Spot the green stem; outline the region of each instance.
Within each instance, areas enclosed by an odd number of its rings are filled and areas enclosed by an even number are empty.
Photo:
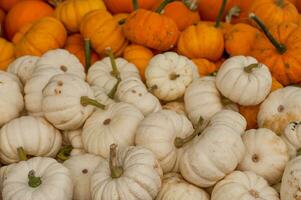
[[[161,13],[167,4],[171,3],[172,2],[176,0],[164,0],[155,11],[157,13],[161,14]]]
[[[138,1],[139,0],[132,0],[133,9],[134,11],[138,9],[139,8]]]
[[[85,38],[84,40],[85,52],[85,63],[86,71],[87,73],[91,65],[91,48],[90,39]]]
[[[72,145],[67,145],[63,147],[62,147],[57,155],[57,158],[61,161],[65,161],[69,159],[70,157],[71,152],[73,149]]]
[[[198,8],[198,4],[199,0],[182,0],[183,4],[189,9],[192,11],[196,11]]]
[[[285,4],[284,5],[284,0],[276,0],[277,7],[278,6],[282,8]]]
[[[234,103],[229,99],[223,96],[221,98],[221,102],[223,106],[226,106],[232,104]]]
[[[121,25],[125,24],[126,20],[126,18],[120,20],[119,19],[118,24]]]
[[[189,142],[195,138],[195,136],[199,135],[202,130],[202,126],[204,121],[205,120],[201,117],[200,116],[197,127],[196,128],[192,134],[185,138],[176,137],[174,141],[174,144],[176,148],[182,148],[185,144]]]
[[[117,83],[115,85],[109,93],[108,95],[110,98],[114,98],[116,92],[119,84],[121,80],[120,76],[120,72],[118,70],[114,55],[111,48],[110,47],[107,51],[107,53],[110,59],[112,68],[111,75],[115,77],[117,79]]]
[[[225,8],[226,8],[227,0],[223,0],[222,3],[221,7],[219,11],[218,16],[216,20],[215,26],[216,28],[220,27],[221,22]]]
[[[20,161],[26,161],[27,159],[27,155],[24,149],[22,148],[24,147],[21,147],[17,148],[17,150],[18,156]]]
[[[225,18],[226,23],[231,23],[232,19],[235,15],[237,18],[240,14],[241,10],[239,6],[235,6],[231,8],[226,16],[226,20]]]
[[[96,100],[90,98],[86,96],[82,96],[80,100],[81,105],[86,106],[90,105],[93,106],[94,106],[101,109],[105,109],[105,105],[104,105],[100,103]]]
[[[35,172],[36,171],[32,170],[28,173],[28,184],[30,187],[35,188],[39,187],[42,183],[41,177],[37,177],[35,176]]]
[[[247,73],[251,73],[254,68],[258,68],[262,65],[259,63],[254,63],[249,65],[245,67],[244,66],[244,71]]]
[[[111,173],[111,177],[113,178],[117,178],[121,177],[121,176],[123,173],[123,168],[120,166],[118,166],[117,161],[117,145],[115,144],[111,144],[110,147],[110,152],[109,165]]]
[[[280,44],[273,36],[265,25],[260,18],[253,13],[250,13],[249,16],[249,18],[255,21],[256,23],[262,30],[266,36],[277,50],[280,54],[284,54],[287,50],[286,46],[284,44]]]
[[[112,99],[114,99],[115,95],[117,91],[117,89],[121,81],[121,80],[118,76],[116,84],[114,86],[108,94],[108,97]]]

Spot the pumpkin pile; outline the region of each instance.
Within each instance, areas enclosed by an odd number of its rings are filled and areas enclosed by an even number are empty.
[[[0,0],[0,49],[0,200],[187,200],[257,200],[301,200],[301,195],[301,16],[301,1],[295,0],[88,0]]]

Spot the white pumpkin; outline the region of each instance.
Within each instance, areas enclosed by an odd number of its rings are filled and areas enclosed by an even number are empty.
[[[18,58],[8,65],[7,71],[14,74],[19,77],[23,84],[25,84],[31,77],[36,67],[36,63],[40,57],[27,55],[28,56],[23,56]]]
[[[62,164],[69,169],[73,181],[74,187],[73,196],[72,200],[91,200],[90,183],[91,177],[94,171],[100,162],[105,162],[104,159],[98,156],[91,154],[85,154],[81,155],[73,156]]]
[[[85,152],[83,145],[82,138],[82,129],[76,129],[78,130],[64,131],[63,134],[63,143],[66,145],[71,145],[72,147],[72,149],[70,153],[71,156],[80,155],[84,154]]]
[[[281,200],[300,200],[301,198],[301,156],[298,156],[290,161],[286,166],[282,177],[282,181],[280,190],[280,194]]]
[[[0,131],[0,158],[1,162],[8,164],[18,162],[20,159],[18,153],[18,148],[22,147],[26,154],[33,156],[38,156],[55,157],[60,148],[62,143],[62,137],[59,131],[56,129],[44,119],[39,117],[23,116],[24,117],[17,118],[11,121],[3,126]]]
[[[162,110],[157,112],[149,114],[140,124],[138,128],[136,133],[135,144],[138,146],[142,146],[149,149],[154,153],[162,168],[164,173],[173,172],[179,172],[179,162],[184,151],[190,145],[190,141],[193,137],[188,140],[184,143],[184,139],[192,135],[194,131],[191,123],[185,115],[182,115],[170,110]]]
[[[301,122],[299,121],[297,122],[290,122],[287,127],[286,127],[284,132],[281,136],[281,137],[286,144],[287,146],[289,155],[291,159],[297,156],[297,154],[301,147]]]
[[[286,145],[282,139],[269,129],[262,128],[260,129],[252,129],[247,131],[242,135],[242,139],[244,143],[246,148],[246,152],[244,157],[242,161],[238,164],[238,169],[242,171],[252,171],[266,179],[270,184],[274,184],[278,183],[281,179],[285,166],[289,159],[288,151]]]
[[[22,85],[18,78],[14,75],[10,73],[2,71],[0,71],[0,108],[1,112],[0,119],[0,127],[11,120],[20,116],[23,110],[24,106],[23,97],[22,93],[23,89]]]
[[[207,76],[199,79],[194,80],[189,86],[186,91],[184,97],[185,109],[187,113],[189,118],[195,126],[201,116],[205,120],[209,120],[214,114],[222,110],[223,108],[237,111],[239,107],[233,103],[222,97],[217,88],[215,83],[217,78],[211,76]]]
[[[263,101],[270,92],[272,83],[272,77],[268,67],[263,64],[258,62],[255,58],[248,56],[235,56],[226,60],[222,65],[218,71],[216,78],[216,85],[222,95],[234,102],[239,104],[245,106],[257,105]]]
[[[83,104],[82,97],[87,97],[94,100],[94,92],[86,82],[76,76],[69,74],[60,74],[52,77],[49,82],[43,90],[42,110],[46,119],[59,129],[64,130],[75,130],[81,127],[84,123],[87,118],[91,115],[94,110],[94,106],[88,105]]]
[[[83,127],[82,138],[85,150],[90,153],[96,154],[106,158],[108,158],[110,150],[110,146],[113,142],[120,146],[127,146],[134,145],[135,135],[138,126],[144,117],[143,115],[137,108],[130,104],[119,102],[121,103],[109,104],[105,110],[99,109],[92,114],[87,120]]]
[[[161,107],[166,110],[171,110],[177,112],[178,114],[182,114],[186,115],[185,106],[183,102],[173,101],[174,102],[169,102]]]
[[[157,111],[161,110],[161,106],[160,102],[154,95],[149,92],[144,84],[140,79],[133,77],[129,78],[127,78],[121,81],[118,86],[116,93],[116,97],[119,101],[124,102],[131,104],[135,106],[145,115],[147,115],[153,112],[157,112]]]
[[[156,200],[208,200],[210,199],[208,194],[202,189],[190,184],[184,180],[180,174],[176,173],[169,173],[164,175],[162,187],[159,193],[156,198]]]
[[[222,110],[214,115],[205,129],[200,136],[196,137],[192,144],[184,152],[180,161],[180,171],[184,178],[189,182],[201,187],[209,187],[215,184],[231,172],[234,171],[238,164],[243,158],[245,152],[245,148],[241,138],[241,135],[244,131],[246,127],[246,121],[239,113],[228,110]]]
[[[292,86],[289,86],[284,88],[276,90],[269,95],[265,101],[261,104],[257,118],[258,125],[261,127],[270,129],[279,135],[283,134],[285,129],[290,122],[295,121],[301,121],[301,88]]]
[[[89,69],[87,77],[87,80],[91,86],[97,86],[105,89],[106,94],[109,94],[115,86],[118,81],[118,79],[111,73],[113,69],[110,58],[106,57],[100,61],[95,62]],[[121,80],[123,80],[126,78],[133,77],[140,78],[139,72],[135,65],[122,58],[117,58],[116,60],[115,58],[116,67],[118,71]]]
[[[19,199],[26,200],[72,200],[73,184],[69,170],[61,164],[54,159],[50,158],[35,157],[27,161],[23,161],[15,165],[7,175],[7,179],[4,181],[3,196],[3,200],[15,200]]]
[[[179,98],[183,96],[185,91],[188,86],[193,80],[194,78],[198,77],[198,73],[195,71],[196,67],[194,63],[186,57],[179,55],[174,52],[167,52],[165,53],[156,55],[150,60],[149,64],[146,69],[145,72],[146,83],[149,89],[160,99],[166,101],[171,101]]]
[[[112,144],[110,150],[110,161],[101,161],[91,178],[91,188],[92,200],[142,200],[153,200],[159,192],[161,185],[162,171],[158,162],[153,154],[150,150],[140,147],[132,147],[120,148],[116,153],[116,145]]]
[[[106,106],[110,104],[115,103],[115,101],[109,97],[108,96],[105,91],[102,87],[94,86],[91,87],[91,88],[94,92],[95,98],[98,102]]]
[[[280,200],[277,191],[269,185],[265,179],[260,176],[256,175],[254,172],[248,171],[243,172],[239,171],[234,171],[218,183],[217,183],[212,192],[211,199],[212,200],[269,200]]]
[[[2,191],[4,186],[3,185],[4,181],[7,179],[7,175],[11,170],[15,164],[11,164],[11,165],[4,166],[0,168],[0,200],[2,200]]]

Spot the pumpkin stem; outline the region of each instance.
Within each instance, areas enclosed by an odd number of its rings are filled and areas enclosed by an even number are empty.
[[[117,165],[117,145],[115,144],[111,144],[110,147],[110,155],[109,164],[111,173],[111,177],[114,178],[119,178],[123,173],[123,169],[122,167]]]
[[[26,161],[27,159],[27,155],[24,149],[22,148],[24,147],[21,147],[17,148],[17,150],[18,156],[20,161]]]
[[[221,7],[219,11],[218,16],[216,20],[215,27],[218,28],[220,27],[221,22],[223,15],[224,12],[226,7],[227,1],[228,0],[223,0],[222,3]]]
[[[161,14],[166,5],[176,0],[164,0],[155,11],[157,13]]]
[[[86,71],[87,73],[91,65],[91,46],[90,39],[86,38],[84,39],[85,53],[85,61]]]
[[[71,152],[73,149],[72,145],[67,145],[62,147],[57,155],[57,158],[61,161],[65,161],[69,159]]]
[[[118,24],[121,25],[125,24],[126,20],[126,18],[120,20],[119,19]]]
[[[66,0],[48,0],[48,3],[54,7],[56,7],[60,4]]]
[[[198,8],[198,6],[199,0],[182,0],[183,4],[192,11],[196,11]]]
[[[284,0],[276,0],[277,7],[278,6],[282,8],[284,5]]]
[[[121,81],[121,80],[118,76],[116,84],[114,86],[108,94],[108,97],[112,99],[114,99],[115,95],[117,91],[117,89]]]
[[[111,48],[108,48],[107,51],[107,53],[110,59],[112,68],[111,75],[115,77],[117,79],[117,83],[115,85],[109,93],[108,95],[110,98],[114,98],[116,92],[119,84],[121,80],[119,71],[118,70],[114,55]]]
[[[138,1],[139,0],[132,0],[133,10],[135,11],[139,8]]]
[[[29,170],[28,176],[29,182],[28,180],[28,185],[33,188],[36,188],[42,184],[42,182],[41,177],[37,177],[35,176],[35,172],[36,171],[32,170],[30,172]]]
[[[251,73],[254,68],[258,68],[262,66],[261,65],[260,63],[254,63],[249,65],[245,67],[244,66],[244,71],[247,73]]]
[[[100,103],[96,100],[90,98],[86,96],[82,96],[80,100],[80,102],[82,106],[86,106],[89,105],[94,106],[101,109],[105,109],[105,105],[104,105]]]
[[[191,141],[195,136],[199,135],[202,130],[202,127],[204,120],[202,117],[200,117],[196,128],[192,134],[185,138],[177,137],[175,138],[174,143],[175,147],[177,148],[181,148],[187,143]]]
[[[256,23],[262,30],[266,36],[274,46],[280,54],[284,54],[285,53],[287,49],[285,45],[279,43],[273,36],[265,25],[260,18],[253,13],[250,13],[249,16],[249,18],[256,22]]]
[[[237,17],[240,15],[241,10],[239,6],[235,6],[231,8],[226,16],[225,20],[227,24],[228,23],[231,23],[232,19],[234,16]]]
[[[230,104],[233,104],[233,102],[229,99],[223,96],[221,98],[221,102],[223,106],[226,106]]]

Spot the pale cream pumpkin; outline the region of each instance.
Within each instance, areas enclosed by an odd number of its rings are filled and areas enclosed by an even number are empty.
[[[286,144],[287,146],[289,155],[291,159],[297,156],[299,151],[301,147],[301,122],[299,121],[295,121],[297,122],[290,122],[287,127],[286,127],[284,132],[281,136],[281,137]]]
[[[301,88],[292,86],[289,86],[275,91],[270,94],[265,101],[261,104],[257,118],[258,125],[261,127],[270,129],[279,135],[283,134],[284,131],[288,124],[293,121],[301,121]]]
[[[23,87],[19,79],[14,75],[10,73],[6,72],[0,70],[0,108],[1,112],[0,119],[0,127],[11,120],[20,116],[22,112],[24,107],[23,96]]]
[[[114,200],[118,199],[123,200],[136,200],[134,199],[152,200],[156,197],[161,187],[162,171],[158,162],[151,151],[142,147],[127,147],[116,150],[116,145],[112,144],[110,148],[110,157],[109,161],[101,161],[92,176],[91,183],[91,190],[92,200]]]
[[[36,62],[38,61],[39,57],[35,56],[31,56],[27,55],[28,56],[23,56],[18,58],[11,63],[9,65],[7,71],[14,74],[19,77],[19,78],[22,82],[25,86],[25,84],[31,77],[36,67]]]
[[[64,145],[71,145],[72,147],[72,149],[70,153],[70,156],[81,155],[86,153],[83,146],[82,137],[82,129],[76,129],[78,130],[74,130],[64,131],[63,134],[63,141]]]
[[[160,163],[160,165],[165,173],[170,172],[179,172],[179,163],[181,159],[182,155],[186,148],[190,146],[190,140],[184,143],[184,139],[192,135],[194,131],[191,123],[185,115],[182,115],[170,110],[162,110],[157,112],[149,114],[145,118],[140,124],[138,128],[136,133],[135,144],[138,146],[142,146],[149,149],[153,152]],[[194,138],[192,136],[191,140]]]
[[[239,171],[234,171],[218,183],[217,183],[212,192],[211,200],[240,200],[244,199],[249,200],[280,200],[277,191],[269,185],[265,179],[260,176],[256,175],[254,172],[248,171],[243,172]]]
[[[176,173],[169,173],[164,175],[163,180],[162,188],[156,198],[156,200],[210,200],[209,196],[204,190],[186,182],[180,174]]]
[[[92,86],[91,88],[94,92],[95,98],[98,102],[106,106],[110,104],[115,103],[115,101],[108,96],[103,88],[98,86]]]
[[[0,131],[0,159],[2,163],[14,163],[20,160],[18,148],[22,147],[26,154],[33,156],[38,156],[55,157],[60,148],[62,143],[62,137],[59,131],[56,129],[44,119],[39,117],[23,116],[24,117],[17,118],[11,121],[3,126]]]
[[[284,141],[272,131],[268,129],[263,128],[259,129],[252,129],[247,131],[242,135],[242,139],[244,143],[246,148],[246,152],[244,157],[242,161],[238,164],[238,169],[242,171],[252,171],[266,179],[270,184],[274,184],[278,183],[281,179],[285,166],[288,162],[289,158],[288,150]]]
[[[239,113],[228,110],[222,110],[214,115],[210,120],[205,129],[200,136],[196,137],[192,144],[191,143],[184,153],[180,162],[180,171],[184,178],[189,182],[201,187],[208,187],[212,186],[222,179],[228,174],[235,170],[239,162],[243,159],[245,152],[245,148],[241,136],[246,127],[246,120]]]
[[[2,200],[2,192],[4,185],[3,187],[4,180],[8,179],[7,178],[7,175],[11,170],[15,164],[9,164],[11,165],[2,166],[0,169],[0,200]]]
[[[255,58],[251,57],[239,56],[235,56],[230,58],[223,63],[218,71],[216,78],[216,85],[222,95],[234,102],[239,104],[245,106],[257,105],[263,101],[270,92],[272,83],[272,77],[268,67],[263,64],[258,62]]]
[[[186,57],[179,55],[174,52],[167,52],[165,53],[156,55],[150,60],[149,64],[146,69],[145,72],[146,83],[150,91],[155,95],[161,100],[167,101],[171,101],[179,98],[183,96],[185,91],[188,86],[193,80],[199,76],[197,72],[197,68],[195,64],[190,60]]]
[[[84,147],[87,152],[95,154],[107,158],[109,157],[110,147],[111,143],[115,143],[121,146],[129,146],[134,144],[135,136],[136,131],[138,126],[144,117],[142,113],[134,106],[130,104],[121,102],[119,103],[111,104],[107,106],[104,110],[99,109],[92,114],[87,120],[84,125],[83,129],[82,136]]]
[[[183,102],[175,101],[171,102],[169,102],[166,104],[162,106],[162,108],[168,110],[172,110],[178,113],[178,114],[182,114],[186,115],[185,106]]]
[[[160,102],[153,94],[149,92],[143,82],[139,78],[131,77],[132,78],[127,78],[121,81],[119,85],[118,86],[116,93],[116,97],[119,101],[128,103],[133,105],[136,107],[145,115],[161,110],[161,106]]]

